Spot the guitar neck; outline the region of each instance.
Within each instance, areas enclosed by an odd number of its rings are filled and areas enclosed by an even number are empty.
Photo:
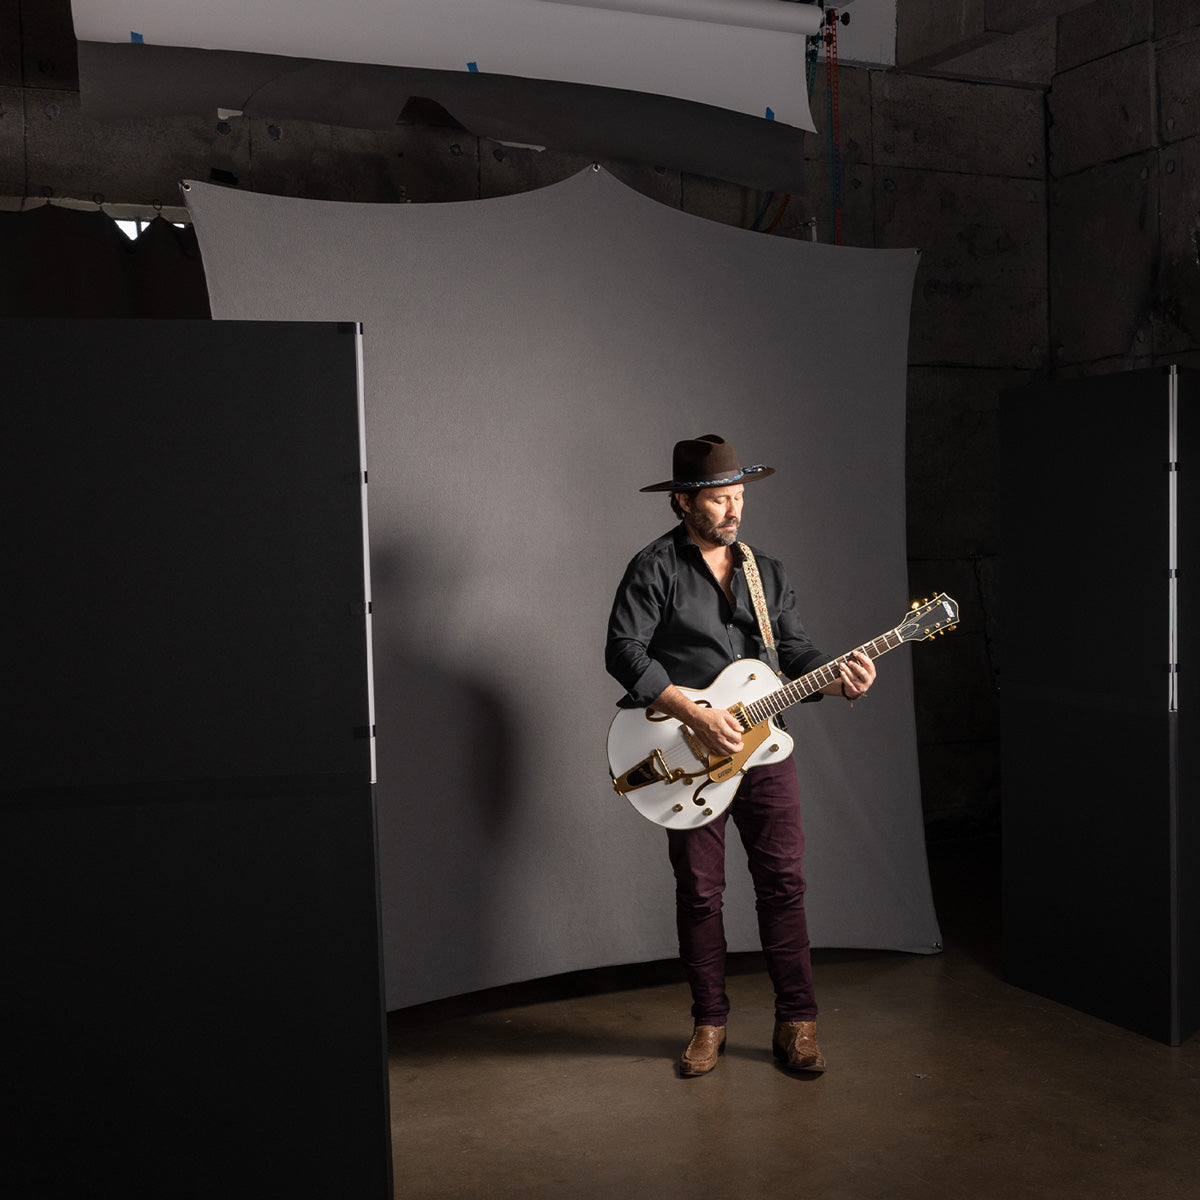
[[[874,659],[902,644],[906,640],[897,629],[893,629],[841,656],[788,683],[778,690],[752,702],[742,705],[751,726],[776,715],[819,691],[823,687],[840,678],[840,662],[855,652],[860,652]]]

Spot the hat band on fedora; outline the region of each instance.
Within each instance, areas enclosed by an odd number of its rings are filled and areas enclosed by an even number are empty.
[[[675,481],[679,486],[679,490],[689,490],[695,488],[703,488],[733,483],[745,476],[761,473],[765,468],[765,464],[756,464],[740,468],[731,474],[714,479],[683,482]]]

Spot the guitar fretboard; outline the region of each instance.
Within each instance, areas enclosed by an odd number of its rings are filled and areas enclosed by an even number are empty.
[[[742,706],[747,723],[745,727],[750,728],[796,704],[838,679],[841,674],[840,663],[856,651],[851,651],[786,684],[778,690]],[[893,629],[856,648],[873,660],[902,644],[906,640],[897,629]]]

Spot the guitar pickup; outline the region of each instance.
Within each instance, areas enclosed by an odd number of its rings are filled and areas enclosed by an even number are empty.
[[[682,770],[669,771],[665,763],[661,750],[655,750],[642,761],[620,776],[613,778],[614,790],[620,795],[657,783],[672,783],[684,777],[686,773]]]
[[[682,726],[680,730],[684,741],[703,768],[708,766],[710,756],[707,751],[695,736],[686,726]]]

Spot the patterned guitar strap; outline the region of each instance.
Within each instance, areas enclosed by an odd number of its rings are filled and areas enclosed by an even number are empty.
[[[754,555],[747,544],[738,542],[738,546],[741,554],[744,573],[766,650],[769,664],[776,674],[780,675],[780,666],[774,637],[766,604],[761,578]]]

